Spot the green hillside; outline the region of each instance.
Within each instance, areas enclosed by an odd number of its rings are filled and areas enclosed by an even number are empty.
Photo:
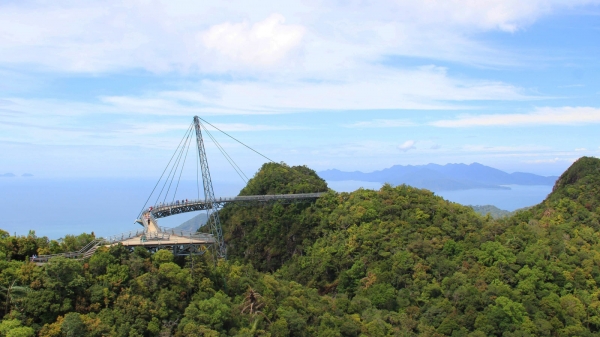
[[[492,218],[497,219],[509,216],[513,214],[513,212],[508,211],[500,209],[495,206],[491,205],[469,205],[475,212],[483,216],[485,216],[489,213]]]
[[[449,202],[430,192],[406,186],[384,186],[378,191],[360,190],[350,193],[329,192],[314,203],[265,205],[251,208],[228,204],[221,212],[230,260],[216,263],[209,252],[193,259],[174,259],[170,252],[160,251],[152,255],[143,250],[129,252],[120,246],[102,250],[86,261],[55,259],[42,268],[23,261],[30,252],[61,251],[69,248],[35,235],[17,238],[3,234],[0,239],[0,284],[6,305],[1,309],[5,316],[0,325],[0,336],[278,336],[592,336],[600,334],[600,159],[583,157],[559,178],[553,192],[540,205],[497,220],[477,214],[472,208]],[[241,193],[246,194],[298,193],[327,190],[326,184],[309,168],[266,163]],[[69,237],[72,246],[77,247],[79,237]]]
[[[276,270],[293,255],[301,252],[305,244],[309,244],[317,238],[320,234],[317,229],[320,219],[320,215],[315,213],[319,208],[309,203],[299,203],[287,204],[277,203],[273,205],[263,205],[256,207],[249,207],[232,204],[227,205],[220,213],[220,217],[223,224],[224,234],[228,247],[228,255],[244,262],[252,262],[253,266],[262,271],[272,271]],[[268,163],[263,165],[260,171],[250,180],[245,188],[241,190],[240,195],[255,195],[324,192],[328,190],[327,185],[315,172],[303,166],[290,167],[283,164]]]

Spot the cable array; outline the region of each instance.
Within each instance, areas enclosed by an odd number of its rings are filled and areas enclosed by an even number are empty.
[[[155,191],[157,187],[160,183],[165,173],[169,167],[175,156],[178,152],[183,142],[188,138],[190,133],[193,128],[193,123],[191,123],[186,132],[174,152],[166,166],[157,182],[151,192],[144,204],[138,215],[138,219],[141,215],[148,204],[148,202],[151,198]],[[164,189],[164,184],[162,190],[157,199],[157,202]],[[170,172],[169,175],[170,177]]]
[[[187,129],[153,189],[137,217],[139,218],[148,205],[148,203],[156,191],[158,186],[162,183],[160,191],[156,196],[154,206],[160,203],[174,202],[176,196],[192,142],[194,141],[194,123],[192,122]],[[200,128],[208,136],[235,171],[240,178],[246,183],[249,179],[239,166],[227,152],[224,147],[220,144],[204,123],[208,125],[252,151],[271,162],[276,163],[273,160],[212,124],[201,118],[197,118],[203,122],[199,122]],[[200,199],[200,166],[201,158],[196,154],[196,178],[198,199]],[[300,173],[290,168],[291,173],[300,175]],[[198,153],[197,150],[192,152]],[[174,188],[171,194],[172,187]]]
[[[236,172],[245,183],[249,180],[248,178],[241,169],[218,142],[215,138],[209,131],[201,122],[200,125],[202,128],[220,151]]]

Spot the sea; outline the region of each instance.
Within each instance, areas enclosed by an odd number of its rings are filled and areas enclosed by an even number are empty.
[[[46,236],[51,239],[58,239],[68,234],[76,235],[93,232],[98,236],[110,236],[142,228],[135,221],[143,209],[157,202],[157,189],[153,197],[149,197],[157,181],[138,179],[49,179],[33,177],[1,177],[0,182],[0,228],[14,235],[26,235],[33,230],[37,236]],[[467,205],[493,205],[501,209],[512,211],[516,209],[534,205],[544,200],[551,191],[552,186],[527,186],[509,185],[510,189],[502,190],[479,189],[458,191],[444,191],[435,193],[448,200]],[[333,181],[328,183],[329,187],[340,192],[350,192],[359,188],[378,189],[383,185],[378,183],[355,181]],[[171,186],[171,192],[177,189],[176,199],[194,199],[198,197],[198,188],[202,197],[202,186],[197,185],[196,181],[181,181],[179,186]],[[216,197],[236,196],[244,186],[242,182],[213,181],[214,189]],[[160,219],[159,224],[166,227],[175,227],[193,217],[198,213],[188,213]]]
[[[156,184],[156,180],[132,179],[51,179],[16,177],[12,178],[0,178],[0,228],[14,235],[27,235],[31,229],[38,236],[46,236],[51,239],[57,239],[69,234],[75,235],[93,232],[98,236],[109,236],[140,229],[142,225],[135,223],[142,210],[160,201],[166,201],[198,198],[198,188],[203,199],[202,185],[198,186],[196,181],[181,181],[179,186],[171,185],[170,195],[177,189],[176,197],[165,200],[156,198],[161,187],[159,184],[153,196],[149,198],[153,189]],[[213,182],[216,197],[236,196],[243,187],[243,183],[240,179],[240,183]],[[195,216],[197,212],[192,212],[159,219],[159,225],[166,227],[175,227]]]

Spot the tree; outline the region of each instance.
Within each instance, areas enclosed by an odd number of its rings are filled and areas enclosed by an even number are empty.
[[[8,313],[11,305],[14,306],[18,306],[23,300],[27,294],[31,291],[29,287],[19,286],[16,285],[17,280],[15,278],[8,287],[0,286],[0,293],[5,297],[5,301],[4,312]]]
[[[72,312],[67,314],[66,314],[62,323],[61,330],[64,337],[77,337],[86,335],[86,329],[85,325],[82,320],[79,313]]]

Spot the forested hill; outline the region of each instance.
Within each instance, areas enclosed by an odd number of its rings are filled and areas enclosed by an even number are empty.
[[[100,250],[86,262],[56,258],[42,268],[22,261],[32,251],[59,251],[67,248],[34,235],[16,238],[0,231],[0,284],[8,299],[2,311],[6,314],[0,325],[0,336],[256,336],[592,336],[600,334],[600,159],[583,157],[558,179],[553,192],[539,205],[498,220],[476,214],[473,209],[444,200],[430,192],[406,186],[383,186],[379,191],[361,190],[350,193],[329,192],[314,203],[278,204],[249,208],[231,204],[221,211],[230,260],[215,264],[209,251],[201,257],[176,259],[166,250],[151,255],[140,248],[131,253],[119,246]],[[311,169],[268,163],[254,176],[242,194],[296,193],[323,191],[327,186]]]
[[[273,271],[277,269],[293,255],[301,252],[304,243],[309,244],[321,235],[316,225],[320,223],[320,214],[316,214],[321,207],[307,203],[295,203],[286,205],[278,203],[272,206],[249,207],[233,204],[229,204],[220,211],[220,215],[228,248],[228,255],[235,259],[241,259],[245,262],[251,261],[253,265],[263,271]],[[283,164],[269,163],[263,166],[240,193],[240,195],[254,195],[300,193],[323,192],[329,191],[327,185],[314,171],[302,166],[289,167]]]
[[[266,271],[276,269],[279,265],[267,262],[281,250],[263,249],[254,243],[277,241],[285,245],[287,254],[294,255],[275,273],[284,279],[295,280],[324,294],[347,299],[348,313],[359,313],[361,317],[377,317],[389,333],[399,326],[401,331],[427,335],[527,335],[582,336],[600,331],[600,244],[599,224],[600,204],[600,159],[583,157],[559,178],[553,192],[542,204],[508,218],[497,220],[479,217],[469,208],[448,202],[427,191],[404,186],[393,187],[386,185],[380,191],[360,190],[350,193],[331,193],[298,213],[296,223],[302,224],[302,235],[288,232],[285,226],[272,230],[257,230],[245,226],[244,217],[231,214],[226,227],[230,236],[232,229],[245,230],[242,235],[229,238],[237,245],[243,244],[245,248],[232,256]],[[291,216],[289,206],[278,206],[264,218],[257,216],[253,221],[258,224],[275,220],[274,213]]]

